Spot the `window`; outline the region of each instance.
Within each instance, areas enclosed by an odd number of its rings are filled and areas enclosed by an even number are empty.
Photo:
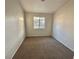
[[[45,27],[45,17],[34,17],[33,21],[34,19],[34,29],[44,29]]]

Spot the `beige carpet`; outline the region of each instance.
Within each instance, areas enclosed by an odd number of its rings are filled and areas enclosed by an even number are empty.
[[[29,37],[31,38],[27,38],[25,39],[20,47],[13,58],[14,59],[73,59],[73,57],[74,53],[60,43],[54,39],[50,37]]]

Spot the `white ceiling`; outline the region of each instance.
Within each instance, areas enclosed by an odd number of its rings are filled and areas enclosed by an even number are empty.
[[[20,0],[21,3],[26,12],[32,12],[45,13],[53,13],[55,11],[66,2],[69,0],[46,0],[43,2],[40,0]]]

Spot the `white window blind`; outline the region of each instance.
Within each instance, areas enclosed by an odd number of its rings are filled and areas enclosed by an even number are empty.
[[[45,27],[45,17],[34,17],[33,21],[34,20],[33,24],[34,22],[34,29],[44,29]]]

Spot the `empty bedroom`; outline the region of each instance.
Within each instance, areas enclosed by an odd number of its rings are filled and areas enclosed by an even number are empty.
[[[5,59],[73,59],[74,55],[74,0],[5,0],[5,32],[6,30],[5,35]]]

